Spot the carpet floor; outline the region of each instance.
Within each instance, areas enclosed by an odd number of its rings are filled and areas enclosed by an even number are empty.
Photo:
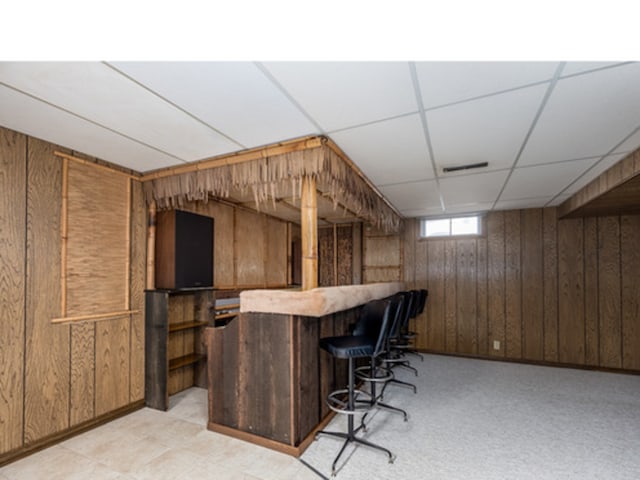
[[[640,479],[640,376],[506,363],[426,354],[423,361],[411,360],[420,373],[417,377],[408,370],[396,369],[396,377],[417,384],[418,393],[400,386],[390,386],[385,395],[384,402],[407,410],[410,419],[406,422],[398,414],[376,408],[369,416],[368,429],[363,438],[390,449],[397,457],[391,465],[385,453],[363,446],[348,446],[338,465],[336,478],[340,480],[383,479],[421,480],[558,479]],[[321,435],[311,444],[300,460],[321,477],[330,477],[332,461],[342,445],[342,440]],[[346,431],[345,415],[336,415],[326,430]]]

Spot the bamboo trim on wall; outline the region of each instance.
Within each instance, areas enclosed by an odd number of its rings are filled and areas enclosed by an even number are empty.
[[[84,159],[77,157],[58,151],[53,151],[54,155],[59,157],[63,159],[69,160],[109,172],[118,174],[123,175],[133,180],[142,181],[142,177],[127,173],[119,170]]]
[[[81,315],[70,317],[53,318],[50,323],[69,323],[90,320],[98,320],[103,319],[121,317],[136,314],[141,312],[137,309],[135,310],[127,310],[121,311],[96,314]]]
[[[78,321],[94,320],[127,315],[139,312],[131,309],[131,293],[130,289],[131,271],[131,240],[132,176],[89,161],[58,152],[54,152],[55,156],[60,157],[62,177],[61,182],[60,231],[61,242],[60,287],[60,317],[50,319],[51,323],[66,323]],[[111,229],[120,229],[125,244],[117,248],[117,261],[114,265],[116,270],[102,270],[109,275],[106,280],[116,281],[115,272],[124,269],[124,283],[118,273],[118,282],[126,286],[122,291],[122,297],[114,295],[114,299],[121,298],[122,303],[116,306],[113,302],[106,313],[95,313],[96,305],[92,305],[91,300],[79,305],[77,290],[69,291],[70,285],[69,276],[79,265],[83,276],[87,274],[87,268],[92,268],[102,264],[96,262],[96,251],[91,255],[91,247],[86,251],[77,243],[84,224],[70,223],[71,216],[93,206],[100,205],[91,200],[85,209],[86,195],[92,194],[87,182],[95,182],[97,177],[84,167],[90,167],[116,175],[100,187],[114,194],[122,195],[122,200],[115,204],[124,208],[124,221],[120,220],[113,224],[109,223]],[[91,239],[95,240],[96,229],[88,229],[89,234],[87,246],[93,245]],[[82,212],[81,221],[92,221],[90,214]],[[75,244],[74,250],[75,256],[70,257],[69,252],[72,243]],[[71,225],[75,230],[74,238],[70,238]],[[71,169],[70,161],[80,165]],[[118,216],[109,211],[112,220]],[[81,310],[85,309],[92,313],[84,314]],[[71,189],[73,181],[79,182]]]
[[[61,293],[61,304],[60,313],[62,317],[66,317],[66,302],[67,304],[66,291],[67,263],[68,220],[68,159],[63,157],[62,164],[62,193],[61,216],[61,265],[60,269]]]

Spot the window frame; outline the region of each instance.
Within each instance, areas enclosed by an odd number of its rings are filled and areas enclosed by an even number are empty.
[[[486,214],[480,213],[476,213],[474,214],[466,214],[442,217],[423,217],[418,219],[418,240],[423,241],[445,240],[474,239],[486,237],[486,224]],[[452,234],[452,220],[459,218],[467,218],[470,217],[476,217],[478,221],[478,232],[471,234]],[[435,220],[449,220],[449,235],[442,235],[426,236],[426,222]]]

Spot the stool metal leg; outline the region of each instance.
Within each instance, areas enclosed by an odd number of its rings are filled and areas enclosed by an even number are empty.
[[[336,465],[349,443],[357,443],[385,452],[389,458],[389,463],[393,463],[395,458],[391,451],[381,446],[372,443],[363,439],[356,437],[356,433],[364,426],[360,425],[358,428],[354,428],[354,420],[353,415],[348,415],[348,432],[340,432],[320,431],[315,435],[323,434],[345,439],[342,447],[335,458],[332,464],[332,476],[336,475]],[[350,357],[348,361],[349,382],[348,387],[348,401],[347,412],[354,411],[355,407],[354,390],[355,379],[354,368],[354,360]]]

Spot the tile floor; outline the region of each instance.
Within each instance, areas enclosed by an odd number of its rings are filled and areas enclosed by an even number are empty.
[[[205,427],[207,419],[207,390],[199,388],[192,388],[171,397],[171,408],[166,412],[145,408],[20,460],[0,468],[0,480],[44,479],[51,480],[174,480],[178,479],[255,480],[318,480],[318,476],[293,457],[209,431]]]

